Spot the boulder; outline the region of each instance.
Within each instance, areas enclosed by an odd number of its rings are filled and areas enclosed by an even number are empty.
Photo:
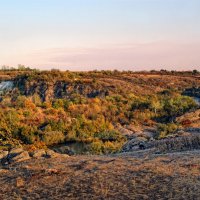
[[[187,132],[183,130],[178,130],[176,133],[179,137],[192,136],[193,134],[189,132]]]
[[[62,154],[60,155],[64,158],[69,158],[71,156],[67,154]]]
[[[134,133],[142,131],[141,130],[141,128],[134,125],[125,125],[124,127],[129,130],[133,132]]]
[[[72,151],[74,150],[72,150],[67,146],[64,146],[54,149],[55,151],[61,154],[65,154],[70,155],[70,156],[76,154]]]
[[[128,129],[129,128],[124,127],[120,124],[118,124],[115,126],[116,130],[117,130],[124,136],[129,140],[135,138],[134,132],[133,131]]]
[[[36,150],[30,154],[32,156],[30,157],[37,158],[38,158],[46,156],[46,151],[43,149],[40,149]]]
[[[147,138],[147,139],[154,138],[158,135],[157,134],[156,132],[144,131],[145,132],[141,132],[141,136]]]
[[[0,174],[10,173],[9,172],[9,170],[7,169],[0,169]]]
[[[147,139],[143,137],[138,137],[136,138],[135,138],[129,141],[123,146],[122,151],[123,152],[127,152],[140,149],[145,149],[145,144],[147,141]]]
[[[19,154],[20,154],[24,151],[23,148],[14,148],[10,150],[7,157],[7,160],[11,160],[11,159]]]
[[[16,156],[9,158],[9,162],[11,163],[16,162],[20,162],[30,159],[29,153],[27,151],[23,151],[23,152],[17,154]]]
[[[16,180],[16,187],[23,187],[25,184],[24,178],[23,180],[21,177],[18,177]]]
[[[0,161],[8,156],[8,151],[0,151]]]
[[[46,151],[46,157],[49,158],[54,158],[59,156],[60,154],[55,152],[55,151],[49,149],[49,150]]]
[[[127,136],[134,134],[133,133],[133,131],[131,131],[121,126],[118,126],[117,129],[122,135]]]
[[[8,151],[0,151],[0,166],[2,164],[3,165],[7,163]]]
[[[11,154],[15,155],[20,153],[24,151],[23,148],[19,147],[21,148],[14,148],[10,150],[9,154]]]

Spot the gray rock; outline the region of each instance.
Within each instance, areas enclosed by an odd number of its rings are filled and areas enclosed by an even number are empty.
[[[135,138],[129,141],[123,146],[122,151],[123,152],[127,152],[135,150],[142,148],[143,149],[145,148],[145,144],[147,141],[147,139],[143,137],[138,137],[136,138]]]
[[[191,128],[186,128],[185,131],[188,132],[196,132],[200,133],[200,128],[195,128],[189,127]]]
[[[66,154],[62,154],[60,155],[64,158],[69,158],[71,156]]]
[[[54,149],[55,151],[61,154],[65,154],[70,155],[70,156],[75,154],[73,150],[72,150],[67,146],[64,146]]]
[[[54,158],[59,156],[60,154],[55,152],[55,151],[49,149],[49,150],[46,151],[46,157],[49,158]]]
[[[14,148],[10,150],[8,154],[7,159],[8,161],[13,160],[11,159],[24,151],[23,148]]]
[[[8,151],[0,151],[0,161],[8,156]]]
[[[37,158],[38,158],[46,156],[46,151],[43,149],[40,149],[36,150],[30,154],[32,156],[30,157]]]
[[[30,159],[29,153],[27,151],[23,151],[23,152],[17,154],[16,156],[9,158],[9,162],[11,163],[16,162],[20,162]]]
[[[131,131],[123,127],[119,127],[118,130],[122,135],[129,136],[134,134],[133,131]]]
[[[8,164],[7,159],[8,155],[8,151],[1,151],[0,154],[0,164],[5,165],[7,162]]]
[[[23,148],[19,147],[21,148],[14,148],[10,150],[9,154],[14,154],[15,155],[20,153],[24,151]]]
[[[128,139],[130,140],[131,139],[135,138],[134,132],[133,131],[128,129],[129,128],[124,127],[119,124],[117,124],[115,128],[117,129],[115,130],[117,130],[124,136]]]
[[[156,132],[145,131],[141,133],[141,137],[142,136],[148,139],[153,138],[154,138],[158,135],[157,134]]]

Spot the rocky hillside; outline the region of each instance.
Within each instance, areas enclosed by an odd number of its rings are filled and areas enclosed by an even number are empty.
[[[31,74],[33,73],[17,76],[14,80],[15,86],[19,89],[22,94],[28,95],[32,95],[36,93],[40,95],[43,100],[49,100],[55,98],[70,98],[72,94],[79,94],[89,98],[99,97],[103,98],[112,94],[119,94],[126,95],[129,93],[140,94],[142,95],[151,94],[152,90],[155,92],[163,91],[165,89],[172,89],[182,91],[184,94],[192,96],[198,96],[198,88],[200,85],[200,79],[194,76],[176,76],[153,74],[143,74],[112,72],[100,72],[78,73],[62,72],[54,71],[52,72],[40,72],[35,74]]]
[[[200,128],[199,93],[200,81],[198,73],[188,72],[144,72],[140,73],[111,71],[76,72],[40,71],[30,69],[22,71],[0,71],[0,78],[0,200],[12,199],[111,199],[199,199],[200,193],[199,187],[200,161],[199,153],[200,145]]]
[[[39,148],[44,148],[62,144],[66,144],[76,143],[82,145],[85,153],[98,153],[96,154],[118,152],[127,140],[137,137],[141,137],[147,141],[165,138],[171,135],[176,135],[176,132],[185,128],[187,123],[187,115],[192,115],[197,122],[199,117],[194,114],[198,112],[199,105],[197,101],[200,84],[198,74],[176,72],[172,73],[164,72],[141,73],[112,71],[70,72],[61,72],[56,70],[48,71],[27,70],[23,71],[1,71],[0,76],[1,80],[0,85],[0,146],[4,149],[9,149],[14,146],[22,145],[33,150]],[[195,127],[195,123],[190,123],[187,127]]]

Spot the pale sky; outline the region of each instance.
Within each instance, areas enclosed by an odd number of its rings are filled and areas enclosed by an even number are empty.
[[[165,68],[171,70],[185,70],[196,69],[200,70],[200,0],[0,0],[0,65],[16,66],[22,64],[43,69],[55,68],[74,70],[109,69],[128,70],[147,70]]]

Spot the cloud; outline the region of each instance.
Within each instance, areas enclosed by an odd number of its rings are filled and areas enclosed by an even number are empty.
[[[159,42],[139,44],[118,45],[102,46],[98,48],[61,48],[49,49],[40,54],[40,58],[43,58],[46,63],[45,66],[50,65],[50,66],[67,67],[73,70],[80,70],[103,69],[112,69],[129,70],[127,69],[135,70],[158,69],[163,68],[184,70],[191,69],[191,67],[200,69],[200,59],[199,55],[200,47],[200,43],[187,44],[159,41]]]
[[[20,63],[35,67],[46,69],[55,68],[74,70],[112,69],[125,70],[143,70],[158,69],[165,68],[171,70],[185,70],[196,69],[200,70],[200,59],[199,55],[200,49],[200,42],[194,43],[184,43],[161,41],[149,43],[140,43],[109,45],[104,45],[97,47],[72,47],[52,48],[34,51],[33,53],[21,54],[16,54],[12,59],[8,58],[7,59],[8,62],[2,64],[16,65]]]

